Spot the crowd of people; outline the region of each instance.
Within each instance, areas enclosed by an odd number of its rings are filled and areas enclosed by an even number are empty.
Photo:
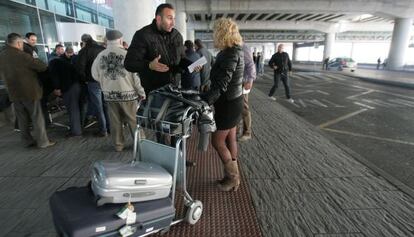
[[[136,31],[130,46],[122,39],[123,33],[117,30],[106,31],[105,47],[96,42],[88,33],[81,36],[81,49],[76,55],[73,48],[58,44],[46,63],[39,59],[36,45],[37,37],[35,33],[28,33],[24,38],[16,33],[9,34],[6,42],[7,46],[0,53],[0,80],[4,80],[14,107],[22,140],[24,146],[35,146],[45,148],[55,145],[47,136],[47,106],[50,96],[61,97],[67,110],[70,123],[70,131],[66,137],[82,137],[88,115],[95,115],[99,129],[95,136],[106,137],[109,133],[116,151],[123,151],[125,144],[123,129],[125,124],[135,128],[137,102],[145,99],[150,92],[170,83],[179,85],[184,89],[198,90],[202,99],[214,106],[217,129],[212,136],[212,144],[223,164],[225,176],[217,182],[218,188],[224,191],[237,190],[240,182],[237,160],[237,131],[240,130],[239,141],[251,140],[251,116],[248,103],[248,95],[256,78],[256,72],[264,74],[264,55],[260,52],[253,55],[249,48],[244,44],[237,25],[233,20],[221,18],[215,21],[213,37],[215,47],[220,51],[215,58],[199,39],[194,42],[188,40],[184,42],[181,34],[174,28],[175,20],[175,10],[171,4],[165,3],[157,7],[154,20],[148,25]],[[275,84],[268,96],[272,97],[280,78],[284,84],[288,100],[290,96],[286,72],[291,70],[289,56],[283,52],[283,44],[268,64],[275,70]],[[207,64],[195,68],[194,72],[189,72],[188,66],[202,57],[206,57]]]

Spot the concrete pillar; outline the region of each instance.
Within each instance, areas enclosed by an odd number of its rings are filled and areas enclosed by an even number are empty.
[[[194,44],[195,36],[195,30],[193,29],[187,29],[187,40],[191,40]]]
[[[186,17],[186,13],[182,11],[176,11],[176,15],[175,28],[176,29],[180,32],[183,37],[184,42],[187,38],[187,28]]]
[[[294,43],[291,45],[293,46],[292,49],[292,61],[297,61],[297,45],[298,44]]]
[[[324,50],[323,58],[322,60],[326,59],[328,57],[333,58],[331,57],[333,46],[334,48],[335,40],[335,32],[330,32],[326,34]]]
[[[395,20],[393,32],[392,39],[386,66],[387,69],[395,70],[400,69],[404,66],[406,53],[408,49],[409,40],[411,31],[412,19],[400,18]]]
[[[125,40],[129,45],[136,31],[149,24],[150,24],[155,17],[155,11],[156,7],[153,0],[142,0],[138,1],[134,0],[124,0],[120,1],[112,1],[113,12],[115,28],[123,33],[124,42]]]

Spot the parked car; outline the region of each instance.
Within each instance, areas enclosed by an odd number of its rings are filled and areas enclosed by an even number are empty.
[[[344,71],[344,70],[353,72],[355,71],[357,67],[357,63],[351,58],[345,57],[336,57],[338,58],[334,58],[328,62],[328,70],[333,70]]]

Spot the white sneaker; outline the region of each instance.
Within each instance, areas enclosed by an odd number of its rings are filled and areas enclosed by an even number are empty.
[[[294,103],[294,100],[291,98],[287,100],[288,102],[293,103]]]
[[[269,99],[275,101],[276,101],[276,98],[273,96],[269,96]]]

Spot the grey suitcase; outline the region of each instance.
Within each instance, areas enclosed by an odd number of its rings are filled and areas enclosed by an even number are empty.
[[[107,203],[116,203],[141,202],[165,198],[169,196],[172,186],[172,175],[166,170],[158,164],[145,162],[132,162],[128,163],[109,161],[96,161],[93,166],[91,181],[91,186],[94,193],[97,198],[97,205],[100,206]]]

